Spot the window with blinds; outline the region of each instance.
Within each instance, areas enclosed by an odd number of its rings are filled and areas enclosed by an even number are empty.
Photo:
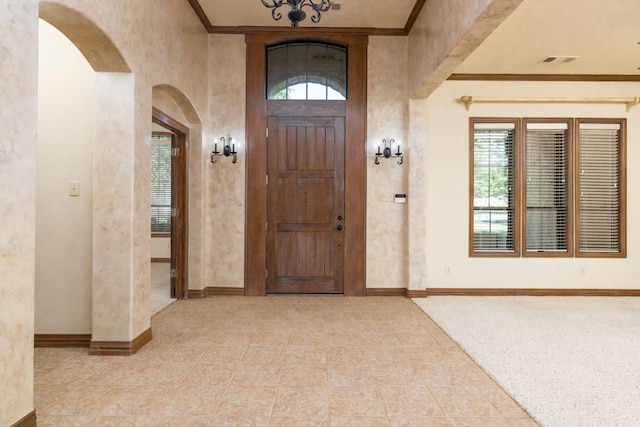
[[[558,122],[542,122],[526,120],[525,125],[525,151],[524,174],[525,180],[524,191],[526,203],[524,246],[527,254],[562,253],[571,254],[571,247],[569,238],[570,230],[569,217],[570,213],[569,144],[570,121]]]
[[[516,123],[489,123],[475,122],[473,126],[473,156],[472,175],[473,179],[472,238],[472,253],[490,252],[515,253],[516,245],[514,231],[515,209],[515,195],[513,190],[515,182],[515,166],[514,149],[516,130]]]
[[[624,244],[625,210],[623,193],[624,187],[624,175],[622,133],[625,124],[622,120],[606,123],[582,120],[578,120],[579,145],[578,186],[578,255],[586,256],[595,255],[614,255],[625,256],[626,249]]]
[[[470,118],[470,185],[469,256],[588,257],[626,257],[626,119],[519,118]]]
[[[171,135],[154,135],[152,137],[152,156],[151,179],[151,234],[170,234],[171,230],[171,183],[172,139]]]

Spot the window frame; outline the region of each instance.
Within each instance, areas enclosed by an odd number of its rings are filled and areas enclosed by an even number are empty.
[[[575,183],[576,193],[575,202],[576,206],[575,231],[575,240],[576,244],[575,257],[580,258],[627,258],[627,206],[626,202],[627,196],[626,174],[627,162],[627,118],[576,118],[574,122],[576,139],[575,149],[576,169]],[[580,222],[579,194],[580,182],[579,153],[580,143],[580,124],[616,124],[620,126],[619,140],[618,167],[620,172],[619,177],[619,186],[620,190],[618,207],[619,211],[619,252],[582,252],[580,249],[580,237],[581,235],[579,226]]]
[[[520,179],[520,149],[517,142],[521,132],[522,122],[521,118],[492,118],[481,117],[477,118],[470,118],[469,125],[469,168],[470,172],[469,181],[469,257],[503,257],[512,258],[521,256],[521,248],[520,205],[519,201],[520,195],[519,185]],[[479,123],[513,124],[514,128],[513,161],[514,191],[513,224],[513,250],[486,250],[482,251],[476,250],[474,245],[475,237],[474,229],[475,221],[475,154],[475,125]]]
[[[482,117],[469,117],[469,205],[468,234],[469,256],[495,258],[509,257],[536,258],[627,258],[627,195],[626,176],[627,154],[627,120],[623,118],[579,118],[557,117],[552,118]],[[526,155],[527,141],[527,127],[528,123],[567,123],[567,225],[566,229],[567,251],[526,251],[527,211]],[[474,143],[475,129],[477,123],[487,124],[514,123],[516,128],[514,136],[514,201],[513,235],[514,251],[484,250],[474,249],[475,173]],[[620,126],[618,160],[620,193],[618,199],[619,222],[618,226],[619,240],[619,252],[584,252],[580,251],[580,143],[580,124],[600,124],[604,125],[615,124]]]
[[[522,118],[523,122],[521,138],[517,143],[522,147],[521,150],[522,155],[521,168],[522,184],[520,190],[522,197],[521,201],[522,203],[521,209],[522,215],[521,221],[522,243],[522,257],[562,258],[573,257],[574,253],[574,231],[575,227],[574,206],[575,197],[574,192],[574,166],[575,162],[574,143],[574,119],[568,118]],[[567,161],[566,177],[567,181],[566,208],[567,208],[566,219],[567,223],[566,228],[566,242],[567,248],[563,251],[542,250],[540,249],[535,251],[527,249],[527,235],[528,209],[529,209],[527,196],[528,190],[527,148],[528,140],[528,124],[548,124],[566,124],[566,137],[567,145],[566,149]]]

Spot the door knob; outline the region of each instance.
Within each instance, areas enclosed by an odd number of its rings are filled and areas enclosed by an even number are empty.
[[[343,230],[343,226],[342,225],[338,225],[337,228],[338,232],[339,231]]]

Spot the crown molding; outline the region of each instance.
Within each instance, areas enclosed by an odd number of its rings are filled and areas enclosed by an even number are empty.
[[[462,73],[454,73],[449,76],[447,80],[456,81],[562,81],[585,82],[636,82],[640,81],[640,75],[593,74],[484,74]]]
[[[326,35],[356,35],[379,36],[405,36],[404,29],[384,28],[344,27],[300,27],[293,29],[291,27],[281,26],[212,26],[209,30],[209,34],[238,34],[251,35],[274,34],[283,34],[303,36]]]
[[[190,5],[198,18],[201,22],[207,32],[211,32],[212,25],[203,9],[202,8],[198,0],[187,0]]]

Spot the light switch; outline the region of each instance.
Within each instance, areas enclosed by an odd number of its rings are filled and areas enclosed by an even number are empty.
[[[79,181],[70,181],[69,184],[69,196],[76,197],[80,196],[80,185]]]
[[[397,203],[402,203],[402,204],[406,203],[407,199],[407,198],[406,194],[395,194],[394,202]]]

